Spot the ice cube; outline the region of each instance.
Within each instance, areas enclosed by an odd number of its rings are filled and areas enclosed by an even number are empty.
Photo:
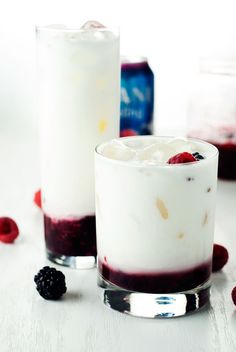
[[[124,139],[124,141],[123,143],[128,147],[134,150],[139,150],[144,149],[144,148],[153,144],[154,143],[149,140],[145,140],[141,138],[139,139],[132,138],[128,139]]]
[[[171,147],[173,149],[173,153],[178,154],[176,153],[187,152],[191,152],[192,150],[191,142],[184,138],[174,138],[174,139],[168,142],[167,145]]]
[[[146,160],[151,159],[151,157],[153,153],[153,152],[157,151],[157,146],[156,144],[152,144],[149,146],[145,147],[141,150],[138,153],[138,159],[141,160]]]
[[[154,143],[144,148],[138,152],[138,159],[141,161],[146,161],[144,160],[151,162],[155,161],[156,162],[163,162],[164,154],[163,147],[158,143]]]
[[[85,23],[84,24],[81,28],[83,30],[91,30],[103,28],[107,28],[104,25],[97,21],[89,20],[91,21],[88,21]]]
[[[114,141],[108,145],[105,146],[102,151],[102,155],[103,155],[109,158],[117,160],[124,160],[122,161],[134,160],[134,159],[136,155],[135,151],[129,148],[124,144],[120,141]]]
[[[82,31],[80,34],[80,38],[83,40],[93,40],[97,41],[98,40],[102,40],[109,39],[112,33],[108,31],[106,27],[104,25],[97,21],[88,21],[80,28]]]

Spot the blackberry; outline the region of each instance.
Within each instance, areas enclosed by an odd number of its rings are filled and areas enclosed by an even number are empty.
[[[192,155],[199,161],[199,160],[203,160],[204,158],[200,153],[196,152],[195,151]]]
[[[36,288],[39,293],[44,299],[51,300],[56,300],[60,298],[66,291],[67,290],[65,282],[65,277],[63,273],[62,272],[48,266],[44,266],[34,277],[34,281],[36,284]]]

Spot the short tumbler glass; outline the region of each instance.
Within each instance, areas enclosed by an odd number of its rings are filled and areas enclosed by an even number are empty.
[[[118,160],[103,154],[104,149],[111,141],[100,145],[96,148],[95,167],[96,193],[96,217],[98,260],[98,284],[101,289],[103,303],[118,311],[135,316],[154,318],[180,316],[199,309],[209,303],[210,293],[210,280],[212,268],[212,256],[214,229],[214,219],[217,182],[218,150],[211,144],[198,140],[187,139],[188,142],[193,142],[197,149],[206,151],[207,156],[204,160],[181,164],[155,163],[135,163],[131,160]],[[172,137],[139,136],[122,138],[122,140],[132,144],[149,141],[156,142],[161,141],[172,142]]]

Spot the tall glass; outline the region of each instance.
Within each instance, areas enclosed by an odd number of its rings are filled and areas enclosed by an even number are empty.
[[[209,294],[212,259],[215,201],[217,182],[217,171],[218,151],[213,145],[197,140],[181,140],[168,137],[142,136],[118,139],[108,142],[97,147],[95,172],[96,186],[96,207],[99,285],[102,289],[102,298],[105,304],[116,310],[137,316],[148,317],[170,317],[184,315],[191,311],[197,310],[209,303]],[[170,157],[186,150],[192,153],[199,152],[205,159],[186,163],[170,164],[166,162]],[[166,161],[159,161],[166,155]]]
[[[119,135],[120,74],[119,41],[119,34],[98,24],[89,22],[81,29],[69,29],[63,26],[37,27],[37,45],[39,97],[39,114],[41,126],[41,173],[42,205],[44,216],[45,237],[47,256],[51,261],[67,266],[79,268],[86,268],[93,267],[96,261],[96,239],[95,216],[94,183],[94,149],[96,144]]]

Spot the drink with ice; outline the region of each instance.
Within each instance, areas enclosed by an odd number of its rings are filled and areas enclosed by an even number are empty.
[[[119,34],[95,22],[89,22],[80,29],[68,28],[64,26],[55,26],[41,27],[37,29],[38,68],[39,74],[39,115],[41,123],[41,156],[42,204],[45,220],[45,237],[48,258],[60,264],[78,267],[89,267],[94,265],[96,256],[96,241],[94,191],[94,149],[97,144],[119,135],[120,64],[119,59]]]
[[[209,293],[214,226],[214,217],[217,171],[217,149],[210,144],[196,140],[149,136],[115,139],[99,146],[96,153],[96,199],[99,284],[103,289],[104,302],[115,309],[134,315],[150,317],[183,315],[204,305],[209,301]],[[191,156],[194,161],[171,164],[173,156],[186,154]],[[202,158],[198,160],[193,156],[198,152]],[[148,305],[154,309],[148,310]]]

